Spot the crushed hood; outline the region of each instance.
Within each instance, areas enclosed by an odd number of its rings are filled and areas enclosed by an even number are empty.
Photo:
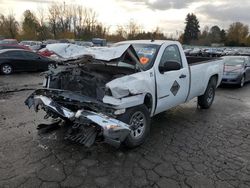
[[[48,50],[53,52],[58,55],[65,60],[69,60],[78,59],[86,55],[91,56],[95,59],[107,62],[110,62],[114,60],[119,60],[119,59],[124,57],[125,56],[129,56],[133,60],[129,63],[133,64],[137,63],[140,64],[139,58],[136,53],[132,45],[130,44],[125,44],[113,47],[88,47],[80,46],[73,44],[63,44],[65,43],[60,44],[56,43],[58,44],[50,44],[46,47]]]

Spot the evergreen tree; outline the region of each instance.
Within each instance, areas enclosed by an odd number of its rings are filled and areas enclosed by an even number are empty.
[[[226,32],[223,28],[220,33],[221,41],[223,43],[227,42],[226,41]]]
[[[186,26],[184,32],[183,40],[184,44],[190,44],[190,42],[194,40],[198,40],[198,37],[200,32],[199,28],[200,28],[198,19],[197,18],[195,14],[191,13],[192,14],[188,14],[185,20]]]

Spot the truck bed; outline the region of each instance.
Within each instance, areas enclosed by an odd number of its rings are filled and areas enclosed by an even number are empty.
[[[186,56],[186,58],[189,66],[190,64],[190,66],[194,65],[206,63],[220,59],[221,58],[213,57],[202,57],[190,56]]]
[[[218,75],[218,81],[217,85],[219,84],[221,80],[221,76],[223,73],[223,66],[221,66],[223,62],[224,61],[220,58],[216,58],[198,57],[187,57],[188,65],[189,63],[190,77],[190,90],[188,98],[188,100],[190,100],[195,97],[198,96],[202,95],[205,91],[206,88],[209,81],[209,78],[214,75]]]

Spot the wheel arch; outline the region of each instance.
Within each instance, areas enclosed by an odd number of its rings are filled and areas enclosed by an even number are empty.
[[[209,83],[209,82],[214,79],[215,81],[216,86],[218,86],[219,82],[218,84],[219,75],[217,74],[213,74],[215,75],[211,75],[207,83],[207,87]]]
[[[218,83],[218,76],[219,75],[215,74],[210,77],[206,87],[206,89],[203,95],[199,96],[198,97],[198,101],[197,101],[199,106],[201,107],[199,108],[205,109],[209,109],[212,104],[214,100],[215,94],[215,90]]]

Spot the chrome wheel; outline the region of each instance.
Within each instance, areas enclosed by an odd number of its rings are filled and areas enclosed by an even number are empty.
[[[213,101],[214,95],[214,90],[211,86],[208,91],[207,103],[209,104]]]
[[[130,120],[131,129],[132,129],[131,133],[130,133],[132,137],[137,139],[141,137],[144,133],[145,129],[146,119],[145,115],[141,112],[137,111],[138,112],[135,112],[132,116]]]
[[[240,87],[243,87],[245,82],[245,78],[244,76],[241,78]]]
[[[4,65],[1,67],[2,73],[8,75],[6,74],[11,74],[12,72],[12,67],[9,65]]]
[[[48,70],[54,69],[55,68],[54,64],[50,63],[49,65],[48,63]]]

